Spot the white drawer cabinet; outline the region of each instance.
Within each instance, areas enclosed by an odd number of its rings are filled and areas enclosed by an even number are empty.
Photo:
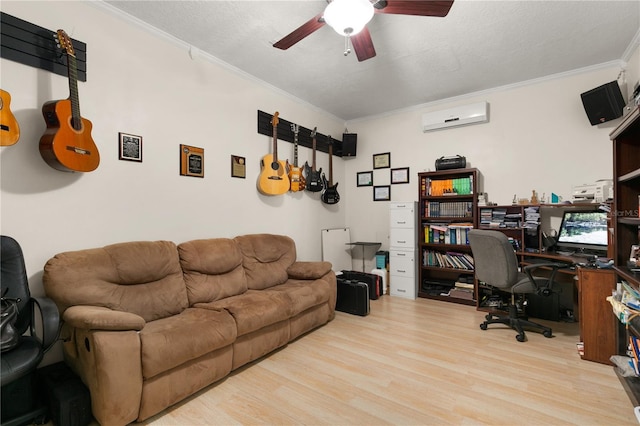
[[[416,279],[417,275],[416,252],[417,254],[416,243],[417,203],[413,202],[392,202],[390,205],[390,238],[389,271],[390,279],[389,283],[390,289],[390,295],[408,298],[415,299],[417,294],[417,286]]]

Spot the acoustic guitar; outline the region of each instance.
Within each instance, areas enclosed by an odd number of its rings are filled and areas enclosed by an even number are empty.
[[[0,146],[8,146],[13,145],[18,142],[20,135],[20,131],[18,123],[10,108],[11,97],[9,93],[1,89],[0,90]]]
[[[325,203],[330,205],[339,203],[340,197],[337,190],[338,183],[333,184],[332,168],[333,144],[332,140],[330,135],[329,138],[329,179],[328,183],[324,174],[322,174],[322,178],[323,184],[324,189],[321,195],[321,201]]]
[[[298,166],[298,142],[299,126],[296,124],[291,124],[291,128],[294,133],[294,157],[293,166],[289,166],[290,191],[295,192],[302,191],[305,189],[306,183],[305,179],[303,175],[302,168]]]
[[[309,166],[308,162],[305,162],[304,170],[305,169],[306,190],[313,192],[318,192],[322,191],[323,187],[323,183],[321,177],[322,169],[316,170],[316,135],[317,127],[314,128],[311,134],[312,138],[312,167]]]
[[[277,126],[279,122],[279,114],[276,110],[271,122],[273,129],[273,143],[272,154],[268,154],[263,157],[261,161],[261,172],[258,181],[258,189],[262,194],[269,195],[280,195],[286,193],[290,188],[290,182],[288,174],[288,166],[283,160],[278,160],[277,151]]]
[[[78,92],[76,59],[74,49],[71,40],[63,30],[57,30],[58,45],[67,53],[68,74],[70,97],[64,100],[50,101],[43,104],[42,111],[47,127],[39,143],[40,154],[47,164],[58,170],[70,172],[91,172],[98,167],[100,160],[98,149],[91,136],[92,124],[89,120],[81,117]]]

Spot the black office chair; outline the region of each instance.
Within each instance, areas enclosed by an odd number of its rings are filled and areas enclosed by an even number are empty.
[[[22,425],[47,421],[47,409],[39,399],[35,383],[35,370],[43,358],[44,353],[50,349],[56,341],[59,333],[59,313],[53,301],[45,297],[31,297],[22,250],[19,244],[12,237],[0,236],[0,285],[2,293],[8,298],[20,300],[18,304],[19,312],[15,328],[21,336],[18,346],[0,355],[0,376],[2,408],[1,418],[2,426]],[[38,306],[42,338],[36,335],[36,318],[34,305]]]
[[[516,303],[516,295],[533,294],[548,296],[552,294],[555,275],[557,270],[568,265],[561,263],[549,262],[533,264],[522,268],[523,273],[519,271],[519,263],[512,245],[506,235],[499,231],[474,229],[469,231],[469,240],[474,260],[475,274],[477,279],[497,289],[511,293],[511,300],[508,306],[508,315],[487,314],[480,328],[486,330],[489,324],[500,323],[508,326],[517,331],[516,339],[520,342],[526,341],[524,328],[540,330],[546,338],[552,337],[552,329],[528,320],[524,311],[524,303],[522,303],[522,313],[518,314],[518,307]],[[542,267],[550,270],[549,277],[539,277],[533,276],[533,271]]]

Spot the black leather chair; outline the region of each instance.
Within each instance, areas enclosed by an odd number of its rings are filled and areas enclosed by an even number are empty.
[[[7,236],[0,236],[0,286],[3,294],[7,291],[6,298],[20,299],[18,304],[19,312],[15,327],[21,338],[16,347],[0,355],[1,370],[0,375],[2,407],[1,422],[3,426],[21,425],[45,421],[47,417],[47,409],[40,400],[35,384],[35,371],[42,360],[45,352],[49,350],[56,341],[59,333],[59,313],[53,301],[45,297],[31,297],[22,250],[17,241]],[[38,317],[41,323],[39,328],[35,327]],[[36,330],[40,331],[41,337],[38,337]],[[40,314],[36,316],[36,306]]]
[[[475,273],[477,280],[503,291],[511,293],[511,300],[508,306],[508,315],[500,315],[493,313],[487,314],[484,322],[479,325],[481,329],[486,330],[489,324],[500,323],[508,326],[517,331],[516,339],[521,342],[526,341],[525,328],[541,331],[545,337],[552,337],[552,329],[537,323],[529,321],[524,310],[524,303],[519,314],[516,302],[516,295],[533,294],[548,296],[552,294],[555,275],[559,269],[567,266],[566,264],[554,262],[539,263],[523,267],[521,272],[519,268],[519,263],[512,245],[506,235],[499,231],[474,229],[469,231],[469,240],[474,260]],[[542,267],[550,270],[548,277],[538,277],[533,275],[534,271]]]

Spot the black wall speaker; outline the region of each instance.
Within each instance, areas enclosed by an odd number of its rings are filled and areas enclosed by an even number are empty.
[[[591,125],[596,125],[618,118],[622,116],[625,105],[624,99],[617,81],[613,81],[581,94],[583,105]]]
[[[342,157],[356,157],[357,141],[357,134],[353,133],[343,133],[342,142]]]

